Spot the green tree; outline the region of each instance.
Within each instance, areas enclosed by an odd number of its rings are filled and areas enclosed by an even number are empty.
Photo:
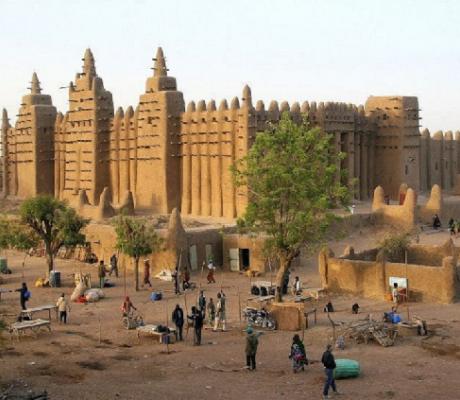
[[[390,261],[395,262],[404,262],[405,258],[405,254],[408,249],[410,245],[413,234],[410,232],[402,230],[404,231],[398,231],[390,232],[385,235],[383,239],[378,242],[378,248],[383,249],[386,253]]]
[[[17,219],[8,217],[3,215],[4,216],[0,216],[0,250],[9,249],[7,248],[14,249],[25,252],[22,264],[24,275],[25,262],[30,250],[38,246],[40,240],[37,234],[29,227],[20,223]]]
[[[117,237],[116,248],[122,253],[130,257],[134,260],[135,286],[135,290],[139,291],[139,261],[141,257],[149,255],[159,250],[163,241],[156,232],[153,225],[148,223],[145,219],[138,219],[121,215],[115,219],[114,225]]]
[[[85,244],[85,236],[81,230],[87,225],[88,221],[78,215],[75,210],[69,207],[66,203],[48,195],[40,195],[26,200],[21,204],[20,213],[22,222],[31,228],[38,236],[44,244],[48,267],[48,272],[52,271],[54,267],[54,259],[59,250],[62,246],[71,247]]]
[[[236,186],[248,190],[249,202],[245,215],[238,222],[241,229],[253,232],[264,232],[268,236],[265,246],[269,254],[275,255],[279,262],[279,268],[276,275],[277,300],[282,301],[281,290],[285,274],[289,269],[292,261],[300,252],[301,248],[312,249],[323,240],[328,227],[335,218],[330,208],[346,204],[349,197],[349,190],[340,183],[346,180],[346,176],[338,176],[337,166],[344,157],[343,153],[337,154],[333,151],[331,136],[316,128],[310,129],[306,120],[301,123],[294,123],[286,112],[278,124],[270,126],[265,132],[258,133],[255,140],[246,157],[238,161],[232,169]]]

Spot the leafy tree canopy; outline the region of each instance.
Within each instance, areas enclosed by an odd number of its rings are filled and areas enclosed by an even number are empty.
[[[87,225],[88,221],[80,216],[70,207],[64,202],[48,195],[41,195],[26,200],[21,204],[20,213],[22,222],[30,227],[40,238],[44,243],[48,261],[48,265],[50,272],[53,268],[54,257],[62,246],[66,246],[71,247],[85,244],[85,236],[81,230]]]
[[[135,287],[137,291],[139,287],[139,280],[138,276],[139,262],[140,257],[149,255],[159,250],[163,241],[156,232],[153,225],[148,223],[145,219],[139,219],[128,217],[122,215],[115,219],[114,225],[117,237],[116,248],[122,253],[134,259],[135,263]]]
[[[247,188],[250,200],[244,217],[238,221],[240,227],[250,231],[263,232],[269,236],[265,246],[280,259],[280,267],[277,277],[277,282],[280,286],[284,275],[288,269],[293,258],[297,256],[301,248],[319,243],[323,239],[327,229],[334,218],[331,208],[347,204],[351,192],[340,182],[347,181],[346,176],[340,176],[337,167],[345,154],[333,152],[331,136],[323,132],[318,128],[310,128],[307,122],[296,123],[285,113],[278,124],[270,126],[266,131],[258,134],[247,156],[238,162],[233,169],[236,185]]]

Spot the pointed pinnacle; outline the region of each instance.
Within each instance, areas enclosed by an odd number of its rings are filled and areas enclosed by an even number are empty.
[[[9,126],[9,122],[7,110],[4,108],[3,107],[2,114],[2,128],[6,128],[6,130]]]
[[[87,48],[85,51],[83,61],[84,62],[83,67],[83,71],[86,75],[91,76],[95,76],[96,74],[94,57],[90,48]]]
[[[32,76],[31,85],[31,94],[40,94],[41,92],[40,82],[39,82],[37,74],[34,72]]]
[[[158,77],[163,76],[167,76],[167,71],[165,59],[162,48],[158,47],[157,51],[156,56],[154,59],[155,63],[154,64],[154,76]]]

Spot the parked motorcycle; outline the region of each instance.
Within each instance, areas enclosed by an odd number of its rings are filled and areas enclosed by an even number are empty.
[[[137,328],[137,327],[145,325],[142,316],[132,311],[127,314],[124,315],[122,319],[122,324],[124,328],[128,330]]]
[[[260,327],[268,330],[272,330],[276,329],[276,324],[275,320],[271,317],[270,313],[264,309],[259,310],[255,308],[250,307],[246,307],[243,311],[243,316],[248,325]]]

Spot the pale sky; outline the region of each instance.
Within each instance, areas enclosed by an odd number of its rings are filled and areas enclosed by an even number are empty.
[[[64,113],[67,109],[67,91],[58,88],[67,85],[81,68],[84,49],[89,46],[95,55],[97,72],[113,95],[115,107],[136,106],[146,79],[151,73],[152,59],[158,46],[163,46],[170,75],[175,76],[186,101],[212,98],[217,100],[239,96],[245,83],[250,84],[254,100],[303,101],[339,101],[363,104],[369,95],[414,95],[419,97],[423,127],[432,130],[460,130],[460,114],[457,109],[460,101],[460,1],[358,0],[307,0],[245,1],[233,0],[185,1],[47,0],[0,0],[0,107],[5,107],[14,121],[20,102],[20,98],[26,91],[33,71],[37,72],[45,93],[52,95],[53,103]]]

